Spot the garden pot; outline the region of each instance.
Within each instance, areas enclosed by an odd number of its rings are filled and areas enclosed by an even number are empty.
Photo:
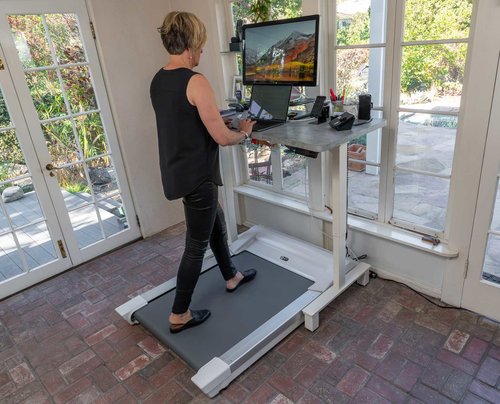
[[[364,171],[366,166],[364,163],[356,161],[351,161],[351,159],[360,160],[366,160],[366,146],[359,144],[352,144],[348,146],[348,169],[354,171],[360,172]]]

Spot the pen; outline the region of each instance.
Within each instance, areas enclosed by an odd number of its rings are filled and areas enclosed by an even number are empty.
[[[332,88],[330,88],[330,93],[331,99],[332,101],[336,101],[336,97],[334,92]]]

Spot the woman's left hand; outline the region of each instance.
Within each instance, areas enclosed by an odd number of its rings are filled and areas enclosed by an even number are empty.
[[[241,119],[239,125],[239,130],[243,131],[250,135],[252,132],[255,121],[253,121],[249,119]]]

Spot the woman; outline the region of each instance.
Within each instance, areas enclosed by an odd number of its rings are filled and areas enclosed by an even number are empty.
[[[162,179],[165,196],[170,200],[183,198],[186,226],[186,245],[178,271],[175,298],[169,319],[171,332],[176,333],[204,322],[210,315],[209,310],[189,310],[191,298],[199,277],[205,252],[209,243],[220,269],[228,292],[233,292],[242,284],[252,280],[256,274],[255,269],[238,272],[232,262],[227,242],[226,229],[222,210],[218,202],[218,186],[222,185],[220,174],[218,147],[237,144],[250,137],[254,123],[249,120],[241,120],[239,132],[227,128],[219,113],[211,86],[203,75],[191,70],[198,65],[207,37],[205,26],[195,15],[185,12],[170,12],[159,29],[163,43],[170,56],[170,60],[153,78],[150,89],[151,99],[156,115]]]

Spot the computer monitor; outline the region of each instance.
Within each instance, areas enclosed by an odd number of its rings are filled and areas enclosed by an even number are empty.
[[[312,15],[295,18],[252,24],[243,25],[243,84],[250,85],[258,83],[277,84],[287,84],[303,86],[315,86],[317,82],[317,60],[319,24],[319,15]]]

